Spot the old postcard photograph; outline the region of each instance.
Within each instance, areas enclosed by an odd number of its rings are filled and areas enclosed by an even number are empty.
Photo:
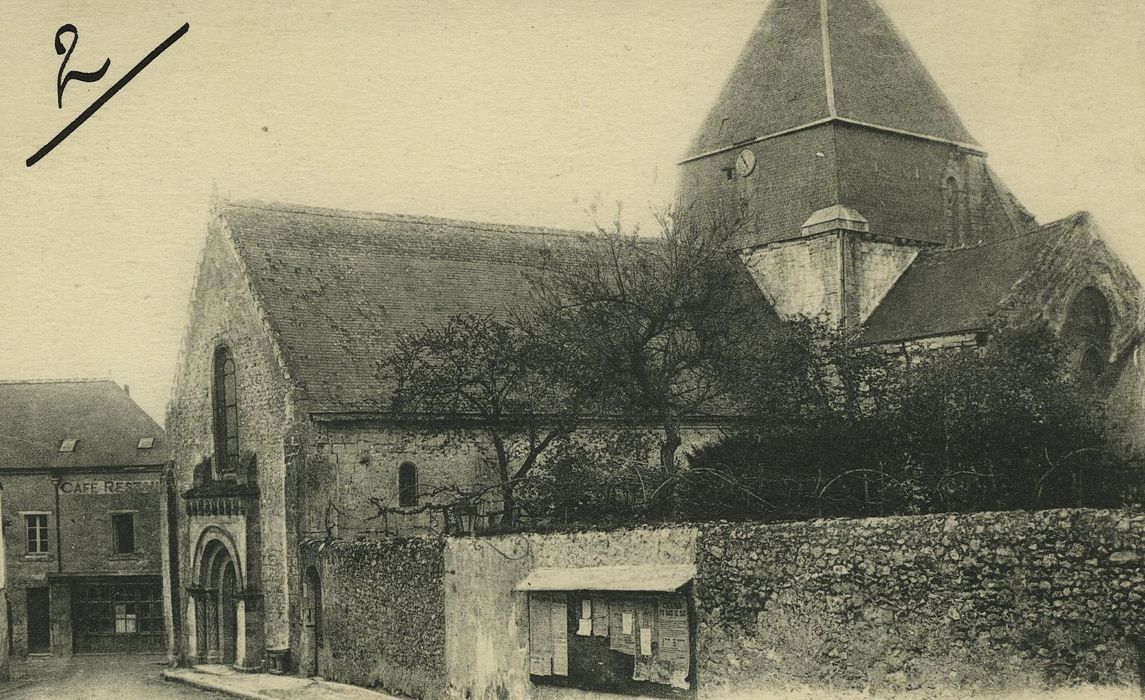
[[[0,528],[0,699],[257,698],[476,700],[672,698],[731,700],[1145,698],[1145,4],[1140,0],[677,0],[18,3],[0,2]]]

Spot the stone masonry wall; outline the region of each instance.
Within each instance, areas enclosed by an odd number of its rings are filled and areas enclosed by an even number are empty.
[[[918,247],[868,240],[856,236],[853,245],[857,259],[856,264],[858,295],[857,323],[865,323],[888,292],[907,268],[912,264],[918,253]]]
[[[214,452],[212,401],[212,368],[215,349],[221,344],[229,346],[237,366],[238,404],[240,450],[256,453],[262,518],[262,552],[239,553],[242,558],[257,557],[262,581],[248,581],[260,586],[265,594],[266,645],[273,648],[289,646],[286,519],[287,511],[284,444],[289,427],[287,398],[291,390],[265,324],[225,232],[212,224],[200,262],[190,305],[190,313],[166,420],[178,493],[191,487],[194,467]],[[178,511],[180,582],[190,586],[195,542],[180,498]],[[186,610],[186,598],[176,603]]]
[[[742,259],[759,287],[781,317],[819,316],[856,325],[865,321],[918,254],[918,247],[868,239],[864,234],[835,232],[775,243],[741,252]]]
[[[838,320],[842,314],[842,284],[839,234],[831,234],[777,243],[753,250],[743,255],[745,262],[753,277],[780,316],[786,318],[802,315],[813,317],[823,314],[829,319]]]
[[[329,527],[336,524],[343,538],[357,531],[387,529],[392,532],[423,535],[441,532],[444,527],[440,513],[428,512],[405,516],[391,515],[386,523],[376,518],[377,510],[368,500],[372,497],[380,498],[389,506],[398,507],[398,474],[400,465],[408,461],[416,464],[420,502],[432,501],[447,502],[456,496],[446,494],[432,498],[434,489],[448,485],[477,489],[484,484],[497,483],[495,469],[481,449],[481,436],[474,435],[461,439],[424,430],[362,421],[320,425],[316,433],[314,451],[317,457],[308,463],[303,475],[304,487],[298,492],[302,502],[301,528],[304,536],[323,536]],[[500,494],[492,492],[488,498],[496,501]]]
[[[1137,686],[1145,613],[1145,515],[1119,511],[1057,510],[806,522],[774,525],[720,523],[701,526],[697,542],[698,673],[702,697],[750,697],[763,689],[810,689],[830,696],[863,689],[881,698],[909,692],[909,697],[964,697],[1017,688],[1056,688],[1080,683]]]
[[[812,212],[840,203],[836,173],[835,133],[832,126],[821,125],[751,145],[757,157],[757,166],[747,178],[734,174],[734,166],[741,149],[735,148],[679,165],[679,180],[676,202],[680,211],[734,211],[741,202],[747,203],[749,210],[745,230],[737,243],[742,248],[798,236],[803,223]],[[730,168],[733,175],[729,178],[727,174]]]
[[[329,680],[382,689],[386,691],[419,698],[443,698],[446,681],[443,540],[436,538],[361,539],[309,543],[302,553],[304,568],[315,566],[321,581],[323,643],[319,647],[319,674]],[[302,647],[310,644],[303,634]]]
[[[443,533],[443,517],[438,511],[403,515],[391,513],[384,522],[368,499],[376,496],[392,507],[399,507],[398,474],[401,463],[408,461],[416,465],[421,502],[454,502],[458,496],[448,492],[433,496],[434,489],[450,485],[476,490],[499,483],[493,455],[485,436],[476,431],[460,435],[387,421],[319,421],[299,479],[300,525],[302,537],[324,537],[333,525],[344,538],[356,533],[385,531],[406,535],[434,535]],[[681,455],[721,435],[715,425],[693,424],[683,426]],[[484,496],[485,511],[500,509],[501,491],[491,488]],[[579,432],[577,439],[588,440],[608,437],[608,428],[596,427]],[[659,459],[658,441],[649,452],[650,464]],[[544,464],[548,451],[538,459],[538,469]],[[652,430],[654,442],[659,439],[660,430]]]

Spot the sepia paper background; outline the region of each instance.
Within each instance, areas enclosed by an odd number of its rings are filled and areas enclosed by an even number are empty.
[[[503,0],[487,2],[27,3],[5,0],[0,15],[4,35],[0,111],[2,245],[0,259],[0,378],[106,376],[131,385],[133,397],[161,422],[212,191],[228,197],[571,228],[588,227],[587,206],[597,198],[609,209],[619,200],[634,224],[671,199],[678,160],[766,5],[763,0],[700,2],[581,0],[549,4]],[[1043,222],[1083,209],[1093,210],[1115,247],[1139,272],[1145,270],[1145,60],[1145,4],[1138,0],[886,0],[882,3],[947,94],[1000,175]],[[42,161],[28,169],[25,160],[183,21],[191,30]],[[70,21],[81,34],[68,68],[93,70],[110,57],[108,76],[94,84],[72,81],[57,109],[55,29]]]
[[[0,378],[108,377],[132,387],[132,396],[161,423],[212,194],[324,206],[573,228],[587,228],[589,204],[623,202],[627,220],[647,223],[649,210],[670,202],[678,160],[763,11],[765,0],[694,2],[575,0],[558,4],[500,0],[487,2],[31,3],[6,0],[1,4],[0,153]],[[1095,213],[1113,248],[1145,276],[1145,2],[1134,0],[881,0],[986,151],[995,170],[1043,222],[1086,208]],[[29,169],[24,161],[184,21],[191,30],[43,160]],[[67,22],[80,30],[70,69],[91,70],[110,57],[108,77],[94,84],[71,82],[57,109],[55,30]]]

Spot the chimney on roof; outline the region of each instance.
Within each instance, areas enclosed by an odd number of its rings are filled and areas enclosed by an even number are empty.
[[[813,212],[802,225],[797,238],[792,237],[742,251],[743,257],[756,282],[782,318],[820,317],[852,330],[864,323],[885,295],[916,257],[920,246],[877,236],[864,216],[853,208],[837,204]]]
[[[130,396],[130,387],[128,384],[124,384],[123,387],[123,391],[129,398]]]

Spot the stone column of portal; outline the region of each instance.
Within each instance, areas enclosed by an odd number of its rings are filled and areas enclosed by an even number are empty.
[[[260,672],[264,670],[265,643],[263,609],[263,596],[260,592],[248,590],[238,594],[237,643],[235,667],[241,671]]]
[[[194,664],[201,660],[201,654],[204,650],[200,649],[198,641],[199,621],[201,606],[196,595],[190,594],[187,599],[187,608],[185,616],[185,639],[187,646],[186,662]]]

